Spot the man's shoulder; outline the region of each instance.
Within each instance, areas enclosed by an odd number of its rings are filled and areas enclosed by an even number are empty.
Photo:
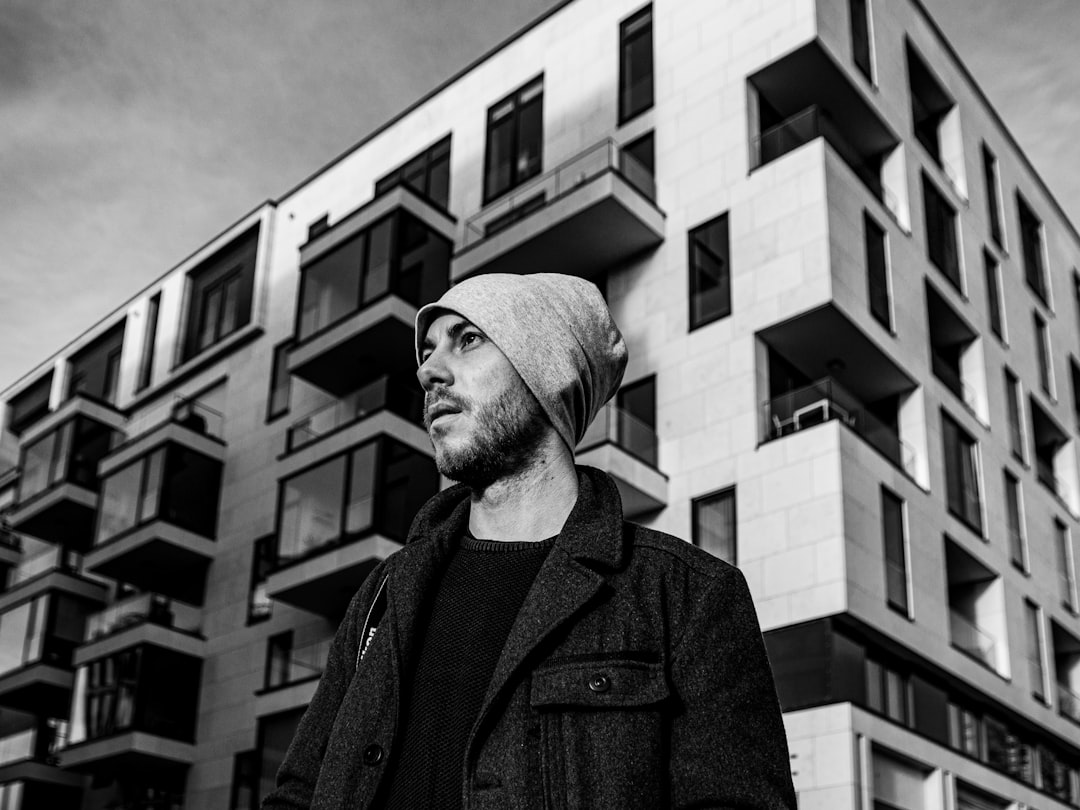
[[[695,545],[672,535],[625,520],[623,526],[624,534],[632,552],[630,556],[630,565],[642,565],[670,570],[704,581],[719,581],[741,579],[742,575],[735,567]]]

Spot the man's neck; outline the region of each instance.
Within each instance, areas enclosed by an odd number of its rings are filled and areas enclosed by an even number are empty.
[[[558,443],[540,447],[532,464],[513,475],[500,479],[481,491],[473,491],[468,529],[474,537],[504,541],[538,541],[559,534],[577,500],[578,480],[572,455],[558,439]]]

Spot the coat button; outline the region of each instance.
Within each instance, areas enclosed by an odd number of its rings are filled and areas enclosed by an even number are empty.
[[[597,673],[592,675],[588,683],[589,688],[594,692],[599,693],[603,693],[609,690],[611,685],[610,680],[607,676],[601,673]]]
[[[383,750],[381,746],[377,744],[370,744],[363,749],[362,756],[364,764],[371,766],[377,765],[383,758]]]

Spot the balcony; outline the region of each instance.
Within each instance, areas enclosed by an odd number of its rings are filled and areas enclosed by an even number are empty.
[[[774,440],[829,421],[839,420],[892,463],[910,476],[915,475],[915,455],[913,449],[901,440],[897,432],[868,410],[866,406],[831,377],[824,377],[808,385],[767,401],[763,405],[766,440]]]
[[[74,663],[78,665],[107,655],[138,643],[151,643],[201,658],[204,653],[202,629],[203,621],[201,608],[152,593],[141,593],[115,603],[88,617],[84,644],[75,652]]]
[[[63,742],[63,736],[66,732],[66,722],[50,719],[43,719],[21,712],[8,712],[1,723],[4,727],[0,737],[0,784],[23,782],[24,803],[15,807],[31,808],[38,807],[78,807],[81,796],[82,780],[78,775],[66,773],[56,766],[56,752]]]
[[[663,508],[668,503],[668,478],[657,469],[658,440],[654,429],[609,402],[600,411],[576,449],[576,463],[602,469],[614,479],[622,499],[624,515],[629,518]]]
[[[449,285],[450,254],[455,230],[454,220],[405,186],[399,186],[354,212],[301,248],[301,278],[296,321],[297,342],[288,354],[288,372],[340,398],[379,375],[414,366],[413,323],[417,308],[440,297]]]
[[[256,693],[256,716],[266,716],[307,706],[310,702],[324,669],[333,639],[329,636],[293,649],[284,665],[268,671],[265,686]]]
[[[379,412],[386,411],[419,426],[423,424],[423,392],[414,379],[409,384],[388,375],[383,375],[339,399],[327,404],[299,419],[290,426],[286,435],[286,453],[291,453],[328,435],[344,429]]]
[[[159,418],[151,417],[144,422],[133,417],[129,424],[127,434],[129,438],[115,446],[99,465],[99,477],[102,478],[162,445],[175,444],[220,462],[224,462],[226,447],[224,436],[225,423],[224,414],[196,399],[177,397],[168,408],[167,413]]]
[[[340,621],[348,602],[371,569],[403,543],[415,512],[439,489],[439,477],[431,457],[387,436],[380,436],[282,480],[280,489],[276,563],[266,582],[270,598]]]
[[[208,437],[176,435],[187,428],[171,423],[162,430],[152,431],[153,440],[136,439],[131,445],[110,456],[102,466],[102,495],[94,547],[86,554],[85,567],[92,572],[185,602],[201,604],[204,595],[206,574],[215,553],[217,520],[223,465],[215,450],[221,446]]]
[[[8,516],[10,527],[15,531],[79,550],[88,548],[92,538],[99,486],[98,463],[121,441],[124,418],[107,405],[79,395],[70,399],[48,417],[37,422],[25,431],[20,438],[21,471],[16,504]]]
[[[105,774],[136,773],[160,776],[182,774],[193,761],[195,753],[194,739],[202,665],[199,658],[148,643],[142,643],[119,650],[79,665],[71,706],[69,742],[59,753],[61,766],[76,771]]]
[[[15,532],[6,527],[0,519],[0,567],[12,567],[18,564],[22,556],[22,538]]]
[[[559,272],[590,278],[657,245],[665,238],[665,214],[655,205],[655,182],[650,172],[609,138],[592,146],[548,172],[522,184],[466,221],[462,248],[453,258],[451,276],[454,283],[478,272],[535,273],[558,268]]]

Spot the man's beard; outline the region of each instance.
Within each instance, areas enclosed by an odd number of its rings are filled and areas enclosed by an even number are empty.
[[[546,417],[536,399],[524,385],[509,388],[493,400],[482,404],[446,390],[429,391],[425,398],[424,423],[430,434],[431,424],[428,415],[429,405],[434,402],[448,402],[472,419],[471,431],[463,444],[450,448],[433,440],[436,465],[440,473],[477,491],[485,489],[493,483],[523,470],[535,456],[545,431]]]

